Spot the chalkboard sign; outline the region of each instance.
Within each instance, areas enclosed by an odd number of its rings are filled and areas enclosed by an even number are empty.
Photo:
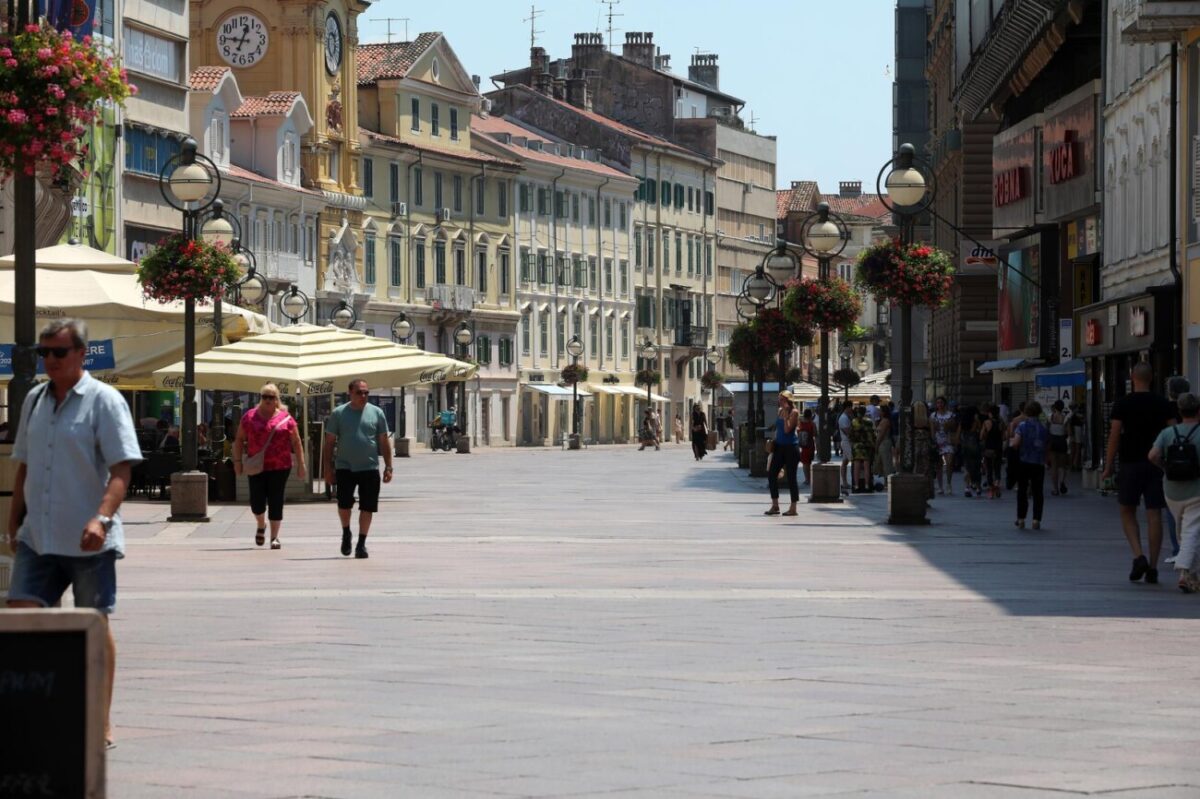
[[[102,693],[105,683],[103,618],[93,610],[0,610],[0,728],[0,799],[11,797],[79,797],[98,798],[104,796],[104,727]]]

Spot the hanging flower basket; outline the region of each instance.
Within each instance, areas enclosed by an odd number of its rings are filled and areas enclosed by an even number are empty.
[[[111,57],[104,56],[93,47],[90,36],[77,41],[69,31],[60,32],[45,23],[28,26],[18,33],[6,32],[0,35],[0,183],[20,170],[24,175],[34,176],[40,163],[48,164],[56,180],[64,178],[71,165],[87,151],[80,142],[89,126],[97,117],[96,105],[103,101],[120,104],[137,91]]]
[[[839,277],[831,277],[823,280],[806,278],[789,282],[783,301],[783,312],[793,323],[805,328],[813,328],[830,332],[843,329],[855,324],[862,312],[862,298],[847,282]]]
[[[586,382],[588,378],[588,370],[585,366],[579,365],[570,365],[562,369],[561,374],[562,381],[567,384],[574,384]]]
[[[711,391],[716,389],[723,385],[725,379],[724,375],[714,370],[710,369],[701,376],[701,384],[703,389]]]
[[[204,301],[222,298],[233,290],[240,278],[238,265],[225,245],[211,245],[201,241],[192,241],[178,233],[167,238],[139,261],[136,276],[146,297],[164,304],[180,300]]]
[[[881,303],[892,303],[902,306],[924,306],[935,308],[944,305],[949,299],[953,281],[954,268],[950,256],[942,250],[923,243],[903,245],[896,239],[867,248],[860,255],[855,278],[857,285]]]
[[[731,333],[727,354],[732,363],[745,371],[763,373],[777,363],[780,351],[790,350],[794,346],[810,346],[814,340],[813,332],[810,328],[795,324],[778,309],[772,308],[760,311],[757,317],[749,322],[738,325]]]
[[[852,388],[861,382],[861,378],[855,370],[848,368],[839,368],[832,373],[832,379],[834,383],[846,389]]]
[[[640,369],[635,376],[635,385],[651,386],[656,385],[661,382],[661,374],[659,371],[650,369]]]

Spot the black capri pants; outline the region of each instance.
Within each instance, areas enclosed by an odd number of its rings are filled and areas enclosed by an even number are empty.
[[[772,500],[779,499],[778,471],[784,469],[790,494],[791,502],[796,503],[799,499],[799,488],[797,474],[800,461],[800,448],[794,444],[781,444],[775,441],[768,465],[768,484]]]
[[[255,475],[248,475],[251,511],[257,516],[267,510],[268,519],[272,521],[281,521],[283,517],[283,509],[286,486],[291,468],[278,470],[267,470]]]

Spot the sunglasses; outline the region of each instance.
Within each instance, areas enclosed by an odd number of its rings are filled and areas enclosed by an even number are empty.
[[[70,353],[77,349],[76,347],[57,347],[37,346],[36,351],[37,355],[44,359],[52,355],[54,357],[58,359],[63,359]]]
[[[358,396],[366,397],[370,394],[369,390],[356,390],[354,393]]]
[[[262,394],[261,397],[262,400],[270,400],[274,401],[279,399],[278,395],[274,394]]]

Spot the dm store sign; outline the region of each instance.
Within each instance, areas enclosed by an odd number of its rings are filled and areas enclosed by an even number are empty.
[[[89,342],[87,354],[84,363],[84,368],[90,371],[97,371],[115,368],[115,357],[112,339]],[[0,376],[11,376],[13,372],[12,364],[13,344],[0,344]],[[44,362],[39,357],[37,367],[37,374],[45,374]]]

